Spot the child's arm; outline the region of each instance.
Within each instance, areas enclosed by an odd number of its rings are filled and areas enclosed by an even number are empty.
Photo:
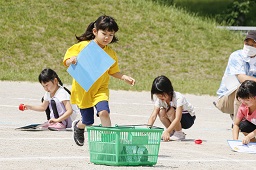
[[[175,113],[174,111],[175,117],[173,121],[172,121],[170,125],[167,129],[167,130],[170,134],[173,130],[175,130],[176,127],[179,123],[180,125],[180,123],[182,116],[183,107],[181,106],[179,107],[177,107]],[[172,109],[174,110],[173,107]]]
[[[160,108],[156,106],[154,106],[154,109],[149,119],[148,120],[147,126],[148,125],[153,126],[154,123],[157,117],[158,112],[159,114]]]
[[[27,110],[41,111],[45,111],[47,108],[49,104],[49,101],[43,101],[43,103],[42,104],[37,106],[29,105],[24,105],[24,109]]]
[[[239,132],[239,125],[241,121],[241,120],[236,117],[234,123],[232,132],[233,136],[233,140],[238,140]]]
[[[112,76],[116,78],[123,80],[128,83],[132,85],[132,87],[135,83],[135,79],[134,79],[131,77],[123,74],[119,72],[115,73],[110,76]]]
[[[248,144],[252,138],[254,138],[256,135],[256,130],[253,131],[244,137],[242,143],[244,144]]]
[[[65,100],[61,102],[64,104],[64,105],[66,109],[66,112],[63,114],[58,118],[57,119],[53,118],[49,120],[49,123],[55,123],[60,122],[67,119],[72,113],[73,112],[72,107],[69,100]]]

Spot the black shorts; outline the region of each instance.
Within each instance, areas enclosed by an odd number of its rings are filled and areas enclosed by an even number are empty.
[[[181,122],[180,120],[183,129],[187,129],[191,127],[194,123],[196,116],[192,116],[188,113],[184,114],[182,114]]]
[[[246,120],[242,120],[239,125],[239,127],[242,133],[243,132],[249,133],[255,130],[256,129],[256,125],[245,119]]]

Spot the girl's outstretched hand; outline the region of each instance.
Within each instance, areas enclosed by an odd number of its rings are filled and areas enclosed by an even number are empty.
[[[24,110],[31,110],[32,106],[24,104]]]
[[[125,75],[123,75],[122,79],[126,82],[132,85],[132,86],[135,85],[135,79],[132,78],[132,77]]]

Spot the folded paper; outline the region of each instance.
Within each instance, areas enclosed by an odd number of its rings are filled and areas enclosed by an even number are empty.
[[[92,41],[78,54],[77,58],[77,62],[76,64],[72,64],[68,67],[67,71],[78,83],[84,90],[89,91],[89,90],[94,83],[114,64],[115,60],[110,57],[102,48],[93,41]]]

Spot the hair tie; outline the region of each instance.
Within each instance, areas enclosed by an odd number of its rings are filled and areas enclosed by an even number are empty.
[[[161,90],[157,87],[157,83],[156,85],[156,88],[157,90],[162,92],[162,90]]]

